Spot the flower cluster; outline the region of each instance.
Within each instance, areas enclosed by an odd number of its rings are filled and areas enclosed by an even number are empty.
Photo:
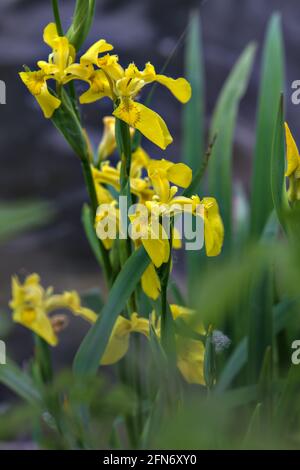
[[[20,77],[39,104],[46,118],[51,118],[63,103],[62,87],[74,80],[85,82],[88,88],[79,98],[80,104],[88,104],[106,97],[112,101],[112,115],[104,118],[104,128],[97,155],[86,162],[85,169],[88,173],[89,192],[97,200],[94,204],[94,227],[104,253],[110,261],[118,250],[119,240],[123,238],[124,230],[118,196],[124,196],[133,204],[134,209],[126,215],[126,224],[131,223],[130,252],[143,246],[149,257],[150,262],[141,279],[142,289],[151,302],[158,299],[162,290],[161,272],[172,268],[172,250],[181,248],[181,238],[175,222],[178,216],[187,214],[195,221],[201,220],[207,256],[217,256],[221,252],[224,235],[224,229],[217,202],[213,197],[200,198],[197,194],[189,196],[178,191],[189,188],[193,180],[192,170],[185,164],[151,158],[140,145],[133,146],[132,138],[137,130],[153,143],[164,150],[173,140],[166,124],[160,115],[139,101],[140,94],[146,85],[156,82],[164,86],[182,103],[188,102],[191,97],[191,85],[183,78],[174,79],[158,73],[149,61],[142,71],[132,62],[125,68],[120,64],[118,56],[111,53],[113,46],[102,39],[95,43],[76,61],[76,52],[66,36],[59,36],[55,24],[51,23],[44,29],[44,41],[53,50],[46,61],[38,61],[38,70],[21,72]],[[51,315],[54,311],[66,309],[92,323],[98,318],[96,313],[81,305],[80,296],[75,292],[67,292],[54,296],[52,289],[44,290],[37,275],[31,275],[21,284],[17,278],[13,278],[13,298],[10,304],[14,312],[13,318],[36,333],[52,346],[57,345],[57,334],[66,324],[64,315]],[[138,333],[149,339],[151,327],[159,339],[163,337],[161,314],[156,309],[146,318],[139,316],[134,306],[117,318],[101,361],[102,365],[115,363],[125,355],[129,347],[130,333]],[[206,335],[203,326],[193,327],[192,336],[182,336],[176,331],[174,335],[177,357],[177,365],[184,378],[191,383],[203,384],[204,343],[198,337]],[[170,310],[174,322],[179,321],[189,324],[194,311],[172,304]],[[117,126],[121,123],[126,126],[126,145],[118,140]],[[115,165],[109,160],[117,147],[120,154],[120,161]],[[56,90],[50,88],[48,81],[56,83]],[[119,252],[119,269],[122,269],[122,257]],[[114,227],[113,233],[109,230],[110,226]]]
[[[81,305],[79,295],[74,291],[61,294],[54,294],[52,287],[44,289],[40,283],[40,278],[36,273],[28,276],[22,284],[17,277],[13,277],[12,286],[13,297],[10,304],[14,312],[13,317],[14,321],[32,330],[52,346],[56,346],[58,342],[58,333],[67,326],[67,316],[60,314],[54,314],[54,312],[61,309],[70,311],[74,315],[80,316],[90,323],[94,323],[98,315],[93,311]],[[160,323],[154,311],[149,319],[143,318],[134,312],[129,319],[119,316],[115,324],[108,344],[101,361],[101,365],[111,365],[123,358],[129,349],[130,333],[138,333],[149,339],[151,322],[159,338],[160,334]],[[176,341],[178,353],[177,365],[183,376],[190,383],[204,384],[203,374],[204,346],[202,342],[188,338],[177,336]],[[179,318],[188,324],[193,312],[186,308],[171,304],[171,310],[174,320]],[[201,325],[196,332],[204,335],[204,330]]]
[[[173,79],[164,75],[157,74],[152,64],[148,63],[141,72],[132,62],[125,69],[121,66],[117,55],[107,53],[113,49],[112,45],[101,39],[89,48],[87,52],[80,58],[79,63],[75,63],[75,50],[66,37],[59,37],[55,23],[50,23],[44,30],[44,42],[51,47],[52,51],[47,61],[38,61],[39,70],[21,72],[20,77],[38,102],[42,109],[46,118],[51,118],[54,112],[61,104],[60,98],[50,90],[47,84],[49,80],[54,80],[60,86],[64,85],[73,80],[80,80],[86,82],[89,86],[88,90],[80,96],[80,103],[85,104],[94,102],[106,97],[111,99],[114,103],[114,116],[124,121],[133,128],[137,129],[146,137],[164,150],[172,142],[172,138],[165,122],[157,113],[137,101],[138,96],[145,86],[154,82],[158,82],[168,88],[175,97],[182,103],[186,103],[191,98],[191,88],[188,82],[183,78]]]

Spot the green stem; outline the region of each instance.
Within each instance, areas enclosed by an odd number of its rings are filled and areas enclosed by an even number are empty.
[[[89,196],[91,205],[92,213],[93,220],[95,220],[98,204],[97,196],[91,169],[90,163],[87,157],[81,159],[84,177]],[[109,255],[102,242],[99,239],[99,245],[101,252],[104,272],[105,278],[109,287],[111,285],[112,275],[112,267],[110,262]]]
[[[52,0],[52,7],[56,25],[58,34],[60,36],[64,36],[60,15],[59,11],[58,0]]]
[[[170,247],[170,254],[168,262],[163,265],[160,278],[161,284],[161,338],[162,344],[165,350],[167,350],[170,342],[169,341],[170,334],[169,327],[169,322],[170,324],[169,318],[170,314],[168,302],[167,298],[168,286],[171,268],[171,261],[172,257],[171,255],[172,251],[173,239],[173,224],[174,222],[172,218],[170,229],[170,239],[169,243]]]
[[[36,365],[38,369],[39,378],[43,384],[47,384],[51,382],[53,377],[52,364],[51,356],[48,344],[39,336],[35,334],[34,336],[35,348],[35,357]]]

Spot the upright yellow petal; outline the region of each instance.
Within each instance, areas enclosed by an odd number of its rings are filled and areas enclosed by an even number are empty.
[[[160,281],[153,264],[151,263],[145,271],[142,276],[141,281],[142,288],[144,292],[148,297],[153,299],[154,300],[155,300],[159,297],[161,288]]]
[[[113,47],[112,45],[108,43],[103,39],[101,39],[94,44],[93,44],[81,58],[80,61],[82,65],[87,65],[91,64],[98,65],[99,54],[110,51],[114,48]]]
[[[122,100],[120,106],[113,112],[114,116],[126,122],[131,126],[137,129],[146,137],[155,144],[164,150],[173,141],[165,122],[157,113],[140,103],[134,101],[130,99]]]
[[[182,163],[176,163],[178,164],[174,164],[167,170],[167,174],[169,181],[170,181],[176,185],[182,187],[182,188],[186,188],[191,184],[192,178],[192,170],[186,165]]]
[[[287,123],[285,123],[286,146],[286,151],[287,167],[285,175],[288,177],[297,170],[300,166],[300,158],[298,148]]]
[[[43,37],[44,41],[50,48],[54,49],[56,44],[56,41],[59,37],[57,30],[56,24],[54,23],[50,23],[45,27]]]
[[[192,90],[190,85],[189,83],[186,79],[182,78],[175,79],[161,75],[156,75],[156,81],[163,85],[167,87],[171,92],[179,101],[183,103],[187,103],[190,99],[192,94]]]

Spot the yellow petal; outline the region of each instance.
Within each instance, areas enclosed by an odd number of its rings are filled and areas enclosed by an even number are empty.
[[[205,349],[203,344],[201,341],[197,341],[184,338],[181,338],[178,345],[178,354],[177,365],[180,371],[184,378],[188,383],[204,385],[205,384],[204,375],[204,357]]]
[[[286,146],[286,151],[287,167],[285,175],[288,177],[297,170],[300,166],[300,160],[298,148],[287,123],[285,123]]]
[[[83,67],[82,65],[75,63],[77,64],[72,64],[65,69],[65,75],[63,79],[63,83],[65,84],[71,81],[76,79],[81,80],[88,82],[89,82],[89,78],[91,75],[91,70],[87,67]]]
[[[56,41],[59,36],[57,30],[56,24],[54,23],[50,23],[45,27],[43,36],[44,42],[48,45],[53,49],[55,48]]]
[[[204,217],[204,236],[205,240],[206,252],[207,256],[216,256],[220,254],[222,248],[224,237],[224,228],[222,220],[219,212],[219,208],[217,202],[214,198],[206,197],[208,198],[203,198],[202,202],[204,205],[205,214]]]
[[[29,90],[34,96],[39,104],[46,118],[51,118],[55,110],[60,107],[61,101],[50,93],[48,89],[44,74],[43,72],[22,72],[19,74],[22,80]]]
[[[45,84],[40,95],[35,96],[35,97],[41,108],[44,114],[45,118],[51,118],[55,110],[59,108],[61,104],[61,101],[57,98],[52,95],[48,90],[47,85]]]
[[[101,39],[94,44],[93,44],[81,58],[80,62],[84,65],[92,64],[97,65],[98,65],[99,54],[106,52],[107,52],[113,49],[112,45],[108,43],[103,39]]]
[[[167,175],[169,180],[170,181],[176,185],[182,187],[182,188],[186,188],[191,184],[192,178],[192,170],[186,165],[182,163],[172,165],[167,171]]]
[[[159,297],[161,288],[160,281],[153,264],[151,263],[145,271],[141,279],[142,288],[144,292],[148,297],[153,299],[154,300],[155,300]]]
[[[95,72],[89,78],[90,88],[84,93],[80,97],[80,104],[86,104],[91,103],[101,99],[104,97],[111,97],[111,91],[109,83],[103,71],[99,70]]]
[[[15,310],[13,314],[13,321],[21,324],[34,332],[42,338],[49,344],[53,346],[57,345],[58,341],[57,337],[55,334],[51,323],[45,312],[41,309],[25,308],[26,307]]]
[[[131,331],[134,332],[140,333],[147,337],[149,337],[149,320],[145,318],[140,317],[135,313],[134,312],[131,316],[130,320],[131,324]]]
[[[131,329],[131,322],[123,317],[119,316],[116,322],[111,335],[110,339],[103,356],[101,360],[101,365],[109,365],[113,364],[117,362],[127,353],[129,345],[129,337]]]
[[[137,129],[146,137],[160,148],[165,149],[173,140],[163,119],[155,112],[142,104],[129,99],[122,100],[122,101],[118,108],[113,112],[114,116],[126,122],[131,126]]]
[[[170,254],[170,248],[168,240],[158,239],[154,239],[148,238],[150,239],[142,239],[142,243],[150,258],[154,265],[158,268],[164,263],[168,261]]]
[[[191,87],[189,83],[186,79],[182,78],[175,79],[161,75],[156,75],[156,81],[163,85],[167,87],[171,92],[179,101],[183,103],[187,103],[190,100],[192,92]]]

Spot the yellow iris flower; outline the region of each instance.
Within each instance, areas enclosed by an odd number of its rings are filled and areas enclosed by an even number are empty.
[[[109,365],[113,364],[117,362],[124,357],[127,352],[129,347],[130,337],[130,333],[140,333],[145,336],[149,336],[149,322],[147,319],[139,317],[136,313],[133,313],[129,320],[121,316],[118,317],[113,329],[109,342],[103,355],[101,361],[101,365]]]
[[[287,123],[285,123],[286,147],[286,151],[287,167],[286,171],[285,176],[289,178],[289,183],[288,196],[290,201],[295,201],[300,200],[300,157],[297,145],[294,139]]]
[[[109,162],[106,161],[101,163],[100,170],[92,166],[92,172],[94,181],[96,188],[99,184],[102,185],[107,185],[111,186],[118,191],[120,191],[120,170],[121,166],[119,162],[117,168],[111,166]],[[143,202],[152,198],[155,192],[151,189],[149,181],[148,181],[137,176],[137,163],[133,169],[135,173],[135,177],[130,177],[130,187],[131,193],[139,197],[139,202]]]
[[[26,278],[23,285],[16,276],[12,278],[12,299],[9,304],[13,311],[13,320],[28,328],[44,339],[47,343],[53,346],[57,345],[58,339],[55,330],[55,316],[50,318],[49,314],[62,309],[69,309],[73,314],[81,316],[88,321],[93,322],[96,320],[97,316],[94,312],[87,308],[81,306],[80,299],[78,295],[75,291],[71,292],[65,292],[59,295],[53,295],[53,288],[44,289],[40,283],[40,277],[36,274],[32,274]]]
[[[102,57],[98,57],[101,51],[99,46],[92,46],[87,53],[82,56],[81,61],[82,64],[88,64],[97,66],[100,69],[95,71],[89,78],[90,88],[80,98],[81,103],[90,103],[105,97],[109,97],[116,103],[116,107],[114,111],[114,116],[124,121],[134,128],[137,129],[151,141],[163,149],[164,149],[172,142],[172,138],[164,120],[154,111],[142,104],[136,101],[136,97],[138,96],[145,85],[155,82],[157,82],[167,87],[177,99],[183,103],[188,102],[191,96],[191,88],[189,83],[183,78],[173,79],[163,75],[157,74],[154,67],[150,63],[146,64],[145,69],[141,72],[134,64],[130,64],[125,70],[119,63],[118,56],[107,54]]]
[[[107,347],[101,362],[102,365],[111,365],[117,362],[124,357],[128,350],[130,334],[134,332],[143,334],[144,336],[149,337],[150,321],[147,319],[139,317],[135,312],[129,320],[119,316],[113,330]],[[204,360],[205,348],[203,342],[186,337],[177,335],[176,336],[177,366],[185,380],[189,383],[205,385],[204,374]],[[170,305],[171,310],[174,320],[180,319],[188,324],[194,312],[192,310],[176,305]],[[154,327],[158,336],[160,336],[160,323],[154,312],[151,316],[154,322]],[[200,325],[195,333],[205,335],[205,329]]]
[[[46,118],[51,118],[54,112],[61,104],[60,99],[53,95],[49,90],[46,82],[51,79],[62,85],[64,85],[72,80],[77,79],[87,81],[92,72],[91,68],[75,63],[75,57],[76,53],[74,48],[69,42],[67,37],[58,35],[57,29],[55,23],[49,23],[44,30],[44,42],[52,49],[52,53],[48,56],[48,61],[38,61],[39,70],[22,72],[19,74],[21,79],[36,99],[40,106]],[[111,46],[105,42],[106,50],[110,50]]]
[[[187,188],[191,184],[192,178],[192,170],[186,165],[182,163],[178,163],[176,164],[166,160],[162,159],[163,160],[153,160],[149,163],[147,168],[149,177],[157,196],[159,197],[160,202],[165,203],[169,202],[173,195],[171,189],[170,182],[174,184],[183,188]]]

